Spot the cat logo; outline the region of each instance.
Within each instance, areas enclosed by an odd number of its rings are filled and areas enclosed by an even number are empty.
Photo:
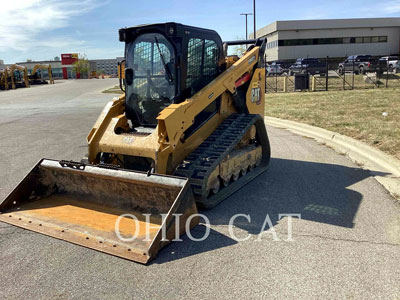
[[[259,105],[261,103],[261,99],[260,95],[261,91],[259,87],[255,88],[252,88],[251,95],[251,101],[252,103],[256,103],[256,105]]]
[[[128,137],[124,137],[123,140],[123,142],[127,144],[131,144],[133,142],[134,138],[132,137],[126,136]]]

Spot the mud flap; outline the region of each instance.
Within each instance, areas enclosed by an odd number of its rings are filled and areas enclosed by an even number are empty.
[[[112,169],[84,164],[42,159],[0,205],[0,220],[7,223],[100,251],[142,263],[147,263],[156,256],[160,249],[176,237],[184,233],[186,228],[191,228],[198,224],[197,209],[188,179],[184,178],[139,172],[120,169]],[[116,226],[119,230],[117,235]]]

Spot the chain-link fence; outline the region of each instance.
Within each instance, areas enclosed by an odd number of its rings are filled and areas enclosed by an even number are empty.
[[[368,57],[357,58],[355,55],[354,58],[344,60],[327,58],[316,60],[312,63],[302,65],[298,64],[293,64],[285,68],[280,68],[280,72],[272,72],[267,66],[266,89],[266,93],[287,92],[292,92],[298,90],[314,91],[345,90],[396,87],[400,87],[400,76],[398,67],[393,67],[389,61],[385,61]],[[300,89],[296,84],[300,77],[309,76],[304,86]]]

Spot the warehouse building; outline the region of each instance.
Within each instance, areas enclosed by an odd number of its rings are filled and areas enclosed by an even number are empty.
[[[58,79],[73,79],[88,78],[90,74],[80,74],[75,71],[74,63],[78,61],[79,55],[78,53],[71,53],[67,54],[61,54],[61,61],[39,61],[17,62],[16,64],[27,67],[28,73],[31,73],[35,65],[40,64],[49,64],[52,68],[53,78]],[[125,57],[118,57],[113,59],[105,59],[89,60],[89,73],[95,72],[95,71],[99,73],[99,71],[105,75],[108,75],[117,77],[118,69],[118,62],[121,62]],[[43,74],[46,79],[48,77],[47,70],[43,70]],[[12,64],[5,64],[4,67],[8,67]]]
[[[23,66],[27,68],[28,74],[31,74],[36,64],[37,65],[47,65],[47,64],[51,65],[53,78],[55,79],[59,79],[63,78],[61,61],[53,61],[46,60],[48,61],[38,61],[22,62],[18,62],[15,64]],[[47,79],[48,77],[48,70],[44,69],[42,70],[44,78]],[[10,66],[12,65],[8,65],[6,66]]]
[[[78,61],[79,55],[78,53],[69,53],[67,54],[61,54],[62,71],[64,80],[65,79],[77,79],[81,78],[79,73],[77,74],[74,67],[74,62]]]
[[[274,22],[256,31],[256,37],[266,37],[268,42],[266,52],[266,60],[269,62],[277,60],[294,60],[298,58],[314,57],[315,58],[324,58],[328,56],[334,58],[339,58],[357,54],[369,54],[374,56],[395,55],[400,53],[400,18],[361,18],[357,19],[337,19],[315,20],[281,21]],[[253,34],[249,36],[252,38]]]
[[[114,59],[104,59],[90,60],[91,63],[95,63],[96,65],[96,70],[98,71],[102,71],[105,75],[116,76],[117,76],[118,72],[118,62],[120,62],[125,58],[121,57],[118,57]]]
[[[50,65],[52,69],[52,74],[54,79],[66,79],[79,78],[73,68],[73,64],[78,58],[78,54],[77,53],[73,54],[61,54],[61,60],[56,60],[34,61],[20,62],[16,62],[17,65],[23,66],[27,68],[28,74],[31,74],[36,64],[37,65]],[[49,78],[48,77],[48,72],[45,68],[42,71],[45,79]],[[5,66],[10,66],[13,64],[9,64]]]

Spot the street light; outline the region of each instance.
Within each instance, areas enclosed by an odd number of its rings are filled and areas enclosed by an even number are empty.
[[[245,16],[246,24],[246,36],[245,38],[247,41],[248,37],[248,28],[247,23],[248,25],[247,20],[247,16],[250,15],[254,15],[251,13],[242,13],[239,15],[243,15]]]
[[[254,19],[253,17],[254,23],[254,32],[253,36],[254,34],[253,38],[256,39],[256,5],[255,0],[253,0],[253,13]]]

